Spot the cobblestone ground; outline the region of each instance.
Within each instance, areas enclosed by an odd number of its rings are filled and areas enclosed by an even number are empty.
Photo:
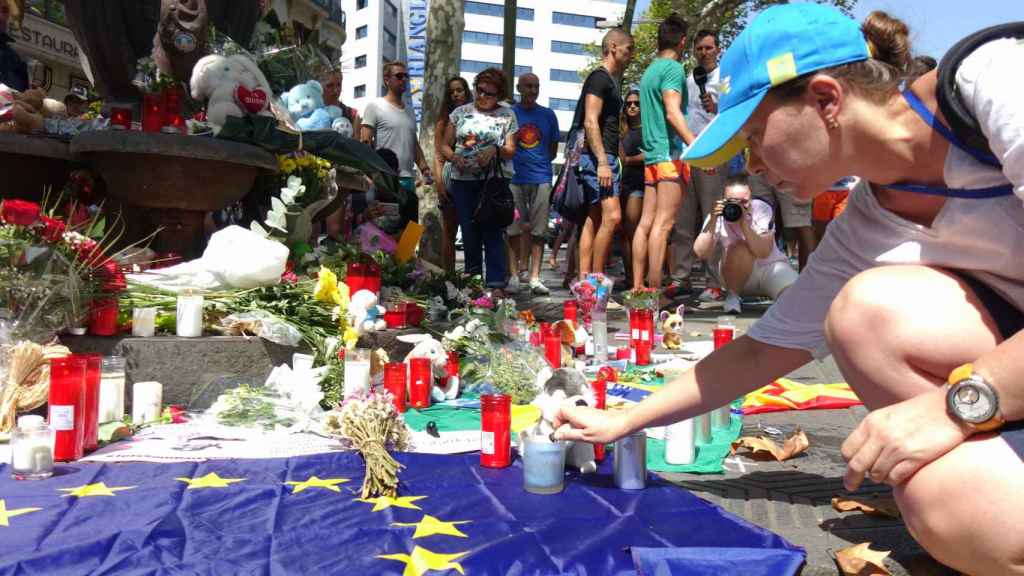
[[[916,543],[901,520],[871,518],[859,513],[838,513],[831,506],[831,497],[845,494],[841,480],[846,466],[839,450],[842,443],[866,412],[861,406],[853,409],[778,413],[746,417],[743,434],[768,433],[780,440],[800,426],[808,436],[811,446],[804,455],[783,463],[754,461],[742,456],[726,460],[727,472],[721,475],[664,474],[665,478],[720,506],[729,512],[773,531],[806,548],[808,555],[803,574],[809,576],[840,574],[832,558],[834,551],[862,542],[871,542],[874,550],[892,550],[887,566],[895,575],[943,575],[956,573],[935,561]],[[561,287],[563,272],[551,269],[546,263],[546,251],[542,279],[552,293],[544,297],[530,295],[524,290],[515,295],[521,309],[532,309],[540,319],[556,319],[561,317],[561,304],[570,294]],[[834,362],[828,359],[806,366],[790,375],[791,379],[807,383],[831,383],[844,381]],[[702,333],[694,339],[710,339],[711,328],[720,310],[713,308],[695,309],[699,302],[691,298],[679,301],[692,305],[686,316],[686,331]],[[766,305],[745,307],[737,322],[739,329],[744,330],[766,311]],[[869,480],[856,494],[890,494],[888,486],[872,484]],[[624,329],[626,318],[624,312],[609,314],[610,330]],[[558,263],[564,271],[564,250]]]

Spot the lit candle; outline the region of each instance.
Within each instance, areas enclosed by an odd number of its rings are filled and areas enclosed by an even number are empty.
[[[162,409],[162,384],[158,382],[138,382],[133,385],[132,412],[132,423],[137,425],[148,422],[153,422],[159,419]]]
[[[155,335],[155,321],[157,308],[135,308],[133,311],[133,317],[132,330],[133,336],[140,337],[151,337]]]
[[[202,336],[203,330],[203,313],[204,299],[202,295],[183,294],[178,296],[176,312],[177,335],[180,337],[198,337]]]
[[[132,121],[132,112],[130,108],[121,108],[116,107],[111,108],[110,127],[111,130],[130,130]]]
[[[102,363],[100,384],[98,422],[102,423],[118,421],[123,421],[125,413],[124,403],[125,389],[125,371],[124,358],[119,356],[111,356],[103,359]]]

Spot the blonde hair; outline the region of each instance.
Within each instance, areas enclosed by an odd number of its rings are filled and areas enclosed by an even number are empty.
[[[913,59],[909,37],[910,31],[906,24],[883,11],[872,11],[864,21],[861,27],[870,50],[872,57],[866,60],[818,70],[781,85],[772,91],[784,100],[794,98],[804,93],[811,79],[818,74],[828,75],[840,81],[854,92],[876,102],[885,102],[898,92],[900,87],[910,72]]]
[[[389,61],[383,65],[382,69],[382,73],[385,77],[390,74],[393,68],[399,68],[406,69],[406,63],[399,61]]]

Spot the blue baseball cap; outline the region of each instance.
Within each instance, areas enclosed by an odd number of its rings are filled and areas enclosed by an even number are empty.
[[[859,24],[835,8],[811,3],[776,5],[761,12],[731,44],[721,60],[719,113],[685,152],[682,159],[700,168],[713,168],[724,164],[747,145],[739,131],[771,88],[808,73],[830,67],[870,59],[870,49]]]

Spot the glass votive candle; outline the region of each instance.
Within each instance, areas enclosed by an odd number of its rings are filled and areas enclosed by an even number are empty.
[[[409,402],[412,407],[419,409],[427,408],[431,405],[432,375],[431,360],[427,358],[410,358],[409,361]]]
[[[371,362],[371,350],[364,348],[357,348],[346,352],[344,360],[344,398],[366,395],[369,391]]]
[[[491,468],[501,468],[509,466],[511,462],[511,396],[504,394],[482,394],[480,398],[481,422],[481,466]]]
[[[148,132],[160,132],[164,124],[164,104],[162,94],[152,94],[148,93],[143,95],[142,124],[143,131]]]
[[[125,362],[122,356],[110,356],[102,358],[99,397],[98,422],[101,423],[123,421],[125,414]]]
[[[52,476],[54,463],[53,450],[54,439],[52,430],[41,416],[35,415],[24,415],[18,418],[17,425],[11,432],[10,444],[11,448],[11,475],[16,480],[22,480],[43,479]]]
[[[138,337],[151,337],[155,335],[155,321],[157,312],[157,308],[134,308],[132,312],[132,335]]]
[[[163,405],[163,388],[161,383],[153,381],[138,382],[133,385],[132,410],[132,423],[136,425],[155,422],[161,417]]]
[[[550,334],[544,337],[544,344],[545,356],[552,368],[557,369],[561,367],[562,355],[562,345],[560,336],[556,334]]]
[[[86,388],[85,384],[87,363],[83,357],[68,356],[63,358],[54,358],[50,360],[50,384],[48,402],[49,423],[54,432],[54,459],[60,461],[72,461],[81,458],[84,452],[84,441],[85,425],[84,420]]]
[[[110,130],[130,130],[132,122],[132,112],[130,108],[119,107],[115,107],[110,109]]]
[[[202,336],[203,330],[203,319],[204,297],[201,295],[183,294],[178,296],[177,300],[176,315],[176,336],[193,338]]]
[[[566,443],[559,441],[552,442],[547,436],[541,435],[525,435],[520,436],[523,461],[524,487],[527,492],[544,495],[560,493],[564,488],[564,478]]]
[[[83,418],[83,424],[85,428],[83,446],[86,452],[93,451],[98,448],[98,428],[99,390],[101,375],[102,355],[95,353],[77,355],[85,359],[86,363],[85,396],[85,402]]]
[[[384,381],[385,389],[392,395],[395,408],[400,413],[404,413],[406,409],[407,365],[402,362],[391,362],[384,365]]]
[[[384,318],[388,329],[402,329],[406,328],[406,305],[403,303],[391,303],[386,306]]]
[[[563,319],[570,321],[575,325],[577,321],[578,312],[577,303],[575,300],[568,300],[563,303]]]

